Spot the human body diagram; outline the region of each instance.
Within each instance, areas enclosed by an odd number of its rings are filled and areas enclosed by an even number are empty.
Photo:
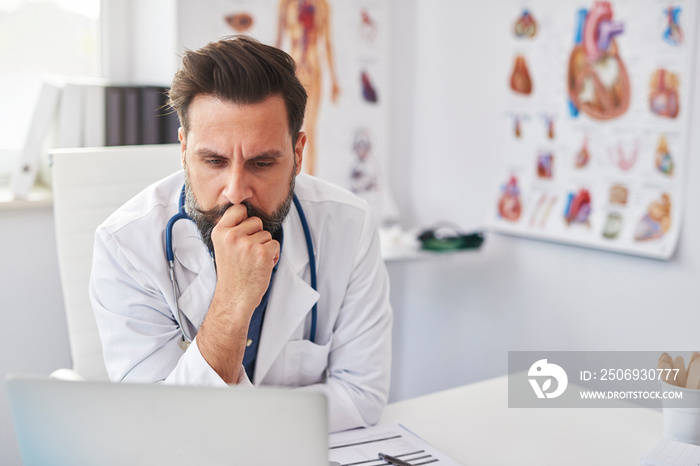
[[[334,104],[338,100],[340,93],[335,67],[330,25],[330,8],[327,0],[280,0],[279,6],[277,47],[282,49],[287,35],[290,46],[287,50],[297,63],[297,75],[309,95],[304,123],[304,129],[307,135],[307,142],[304,157],[304,170],[313,176],[316,172],[317,154],[317,127],[322,88],[322,73],[320,43],[325,51],[328,72],[331,83],[331,100]]]

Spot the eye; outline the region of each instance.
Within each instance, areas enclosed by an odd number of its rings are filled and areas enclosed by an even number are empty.
[[[217,166],[221,165],[225,162],[223,159],[217,158],[211,158],[209,159],[205,159],[205,163],[212,166]]]
[[[254,168],[258,169],[263,170],[267,169],[273,166],[273,162],[261,161],[255,161],[253,164]]]

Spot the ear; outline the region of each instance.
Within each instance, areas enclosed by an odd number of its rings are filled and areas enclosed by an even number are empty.
[[[186,153],[186,140],[184,131],[182,127],[181,126],[178,130],[178,140],[180,141],[181,147],[181,167],[184,169],[186,163],[185,159]]]
[[[298,175],[301,171],[302,167],[303,153],[304,148],[306,143],[307,137],[305,132],[302,131],[298,133],[296,144],[294,148],[296,164],[297,169],[295,175]]]

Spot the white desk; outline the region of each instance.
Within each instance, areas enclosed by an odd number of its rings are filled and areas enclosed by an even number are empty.
[[[643,408],[593,409],[509,409],[507,403],[507,376],[485,381],[392,404],[386,407],[380,423],[399,422],[461,464],[468,465],[572,465],[631,465],[638,466],[641,458],[662,438],[662,415],[660,411]]]

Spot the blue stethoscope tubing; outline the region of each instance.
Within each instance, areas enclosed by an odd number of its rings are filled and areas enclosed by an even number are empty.
[[[313,252],[313,245],[309,228],[304,212],[298,199],[295,193],[293,196],[293,202],[298,213],[304,234],[309,258],[310,274],[311,287],[317,292],[317,284],[316,269],[315,256]],[[309,339],[311,343],[315,343],[315,339],[317,318],[317,303],[315,302],[312,308],[312,316],[310,330],[310,335]]]
[[[176,222],[182,219],[190,219],[185,209],[185,187],[183,186],[179,199],[178,208],[178,213],[171,217],[167,223],[165,231],[165,236],[166,256],[169,267],[169,274],[172,285],[173,296],[177,312],[178,323],[183,337],[186,342],[191,342],[192,340],[187,334],[182,323],[182,317],[178,297],[178,286],[174,271],[173,229]],[[310,231],[306,217],[296,194],[293,194],[293,202],[298,213],[304,234],[309,258],[311,287],[317,292],[317,280],[315,256],[313,250],[313,245]],[[311,312],[311,322],[309,340],[315,344],[315,339],[317,319],[317,303],[314,303]]]

